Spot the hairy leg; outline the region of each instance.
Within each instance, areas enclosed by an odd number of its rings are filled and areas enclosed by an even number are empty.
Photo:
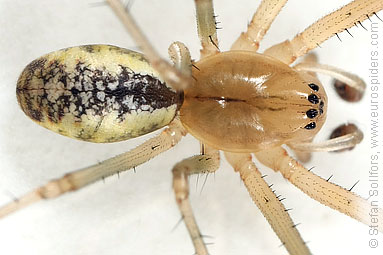
[[[279,147],[255,153],[255,155],[260,162],[276,171],[279,171],[284,177],[301,190],[312,198],[325,205],[349,216],[367,225],[370,225],[370,217],[369,212],[377,211],[371,207],[369,202],[352,192],[325,180],[306,169],[300,164],[289,156],[283,148]],[[380,207],[377,213],[379,221],[383,221],[383,211]],[[383,226],[379,226],[378,230],[383,233]]]
[[[251,22],[248,24],[248,28],[246,32],[242,32],[238,39],[234,43],[231,48],[231,50],[242,50],[257,51],[259,47],[259,44],[270,27],[272,23],[283,7],[286,4],[287,0],[273,0],[269,1],[263,0],[258,8],[256,12],[253,16]]]
[[[132,37],[143,51],[143,52],[154,69],[158,71],[162,78],[177,91],[183,90],[191,84],[192,80],[190,76],[185,75],[159,56],[159,55],[138,27],[126,8],[125,7],[120,0],[106,0],[115,13],[119,18]]]
[[[264,53],[274,57],[288,64],[292,63],[299,57],[304,55],[311,50],[314,49],[323,42],[335,35],[342,32],[358,23],[362,22],[383,9],[383,1],[379,0],[356,0],[329,14],[319,20],[307,28],[301,33],[295,36],[291,41],[287,40],[271,47],[267,49]]]
[[[201,59],[210,55],[215,54],[219,52],[217,35],[216,30],[216,24],[213,5],[213,0],[195,0],[196,12],[198,32],[199,37],[201,42],[202,48],[200,52],[201,54]]]
[[[252,161],[251,154],[247,154],[231,153],[225,152],[225,156],[229,162],[240,175],[254,202],[268,221],[274,231],[282,242],[282,243],[290,254],[311,254],[301,237],[286,209],[279,199],[273,192],[268,184],[264,180],[255,165]]]
[[[185,223],[194,246],[196,254],[201,255],[207,255],[208,252],[197,224],[189,200],[189,191],[188,176],[194,174],[215,172],[219,167],[220,158],[217,150],[208,149],[204,155],[198,155],[185,159],[174,166],[173,171],[173,185],[176,201],[182,216],[182,218]]]
[[[53,180],[42,186],[0,208],[0,218],[25,207],[40,200],[54,198],[62,195],[70,191],[74,191],[82,188],[94,182],[111,175],[134,168],[139,165],[144,163],[152,158],[176,145],[186,133],[186,132],[177,118],[170,125],[157,136],[150,139],[136,148],[128,152],[119,155],[113,158],[103,161],[98,164],[90,166],[68,174],[59,179]]]

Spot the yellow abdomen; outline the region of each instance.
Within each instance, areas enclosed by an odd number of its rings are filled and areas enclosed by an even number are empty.
[[[22,109],[29,117],[40,125],[65,136],[92,142],[113,142],[120,141],[143,135],[167,125],[173,120],[182,101],[182,96],[166,85],[159,77],[158,73],[151,67],[142,54],[113,46],[105,45],[88,45],[69,48],[50,53],[30,63],[21,74],[17,84],[17,98]]]

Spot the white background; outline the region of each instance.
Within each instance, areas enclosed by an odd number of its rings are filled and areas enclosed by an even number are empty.
[[[54,178],[128,150],[152,136],[153,134],[135,140],[113,144],[93,144],[69,139],[44,129],[27,118],[18,107],[15,95],[15,85],[19,74],[30,61],[46,53],[70,46],[89,44],[111,44],[135,50],[135,45],[107,6],[91,6],[99,0],[78,1],[36,0],[32,1],[0,0],[0,192],[0,205],[12,199],[10,195],[19,196]],[[137,168],[137,174],[132,171],[108,178],[82,190],[54,200],[41,202],[0,220],[0,254],[193,254],[193,248],[183,223],[173,230],[180,218],[171,188],[171,169],[174,164],[184,158],[199,152],[198,142],[188,135],[176,148]],[[203,177],[196,188],[196,177],[191,178],[191,199],[202,233],[214,237],[206,241],[214,243],[208,247],[212,255],[241,254],[286,254],[278,239],[249,197],[237,174],[223,160],[219,171],[208,179],[201,194]],[[295,223],[301,223],[298,229],[314,254],[376,254],[368,246],[368,227],[313,201],[282,178],[258,163],[260,169],[279,194],[287,198],[283,203],[289,208],[294,208],[290,213]],[[330,103],[328,121],[321,132],[319,138],[325,139],[338,124],[348,121],[356,122],[365,133],[365,140],[353,151],[340,154],[317,153],[307,167],[316,166],[313,171],[324,178],[334,174],[332,181],[348,189],[359,179],[360,183],[352,190],[367,198],[369,153],[368,132],[369,128],[368,97],[358,104],[348,104],[341,101],[329,87],[331,81],[325,77],[322,81],[327,88]],[[183,41],[190,49],[194,59],[199,59],[199,45],[196,29],[193,0],[173,1],[135,0],[132,6],[132,11],[138,22],[162,56],[167,57],[167,48],[173,40]],[[367,81],[368,75],[370,33],[360,28],[352,28],[353,39],[345,32],[341,34],[342,43],[335,36],[316,50],[321,62],[339,67],[359,75]],[[334,10],[347,1],[307,1],[291,0],[279,15],[265,39],[261,49],[293,36],[322,16]],[[228,50],[231,44],[247,24],[260,1],[242,0],[238,1],[220,0],[215,3],[215,11],[223,29],[218,33],[221,50]],[[364,21],[365,26],[370,27],[370,21]]]

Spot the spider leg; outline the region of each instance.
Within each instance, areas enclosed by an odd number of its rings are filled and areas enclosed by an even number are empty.
[[[322,151],[339,151],[352,148],[357,144],[361,142],[363,138],[363,133],[354,125],[355,129],[350,132],[343,135],[339,137],[333,138],[323,142],[314,143],[310,142],[302,142],[286,144],[295,151],[307,151],[312,152],[317,151],[315,152]]]
[[[171,44],[168,49],[168,53],[170,57],[176,68],[182,72],[186,75],[191,75],[191,72],[192,62],[190,53],[187,47],[181,42],[178,42],[178,41]]]
[[[208,252],[197,224],[189,200],[189,191],[188,176],[194,174],[215,172],[219,167],[220,158],[218,150],[208,149],[204,155],[197,155],[186,159],[176,164],[173,169],[173,185],[176,201],[182,216],[182,218],[185,223],[194,246],[196,254],[201,255],[207,255]]]
[[[185,75],[174,67],[169,64],[166,60],[162,59],[138,27],[126,8],[121,2],[120,0],[106,0],[115,13],[119,18],[132,37],[143,51],[146,57],[154,69],[158,71],[163,79],[176,90],[179,91],[184,89],[190,85],[192,81],[191,76]]]
[[[180,141],[180,140],[186,133],[179,120],[175,119],[172,123],[157,136],[149,140],[132,150],[101,162],[101,163],[87,167],[71,173],[67,174],[61,178],[53,180],[42,186],[7,204],[0,208],[0,218],[25,207],[40,200],[54,198],[62,195],[67,192],[80,189],[98,180],[117,173],[131,169],[147,161],[161,153],[171,148]]]
[[[279,200],[265,181],[252,160],[251,154],[247,154],[231,153],[225,152],[225,156],[228,161],[240,175],[254,202],[268,221],[272,228],[284,245],[290,254],[310,254],[310,251],[301,237],[286,209],[280,200]]]
[[[259,47],[259,44],[270,27],[272,23],[283,7],[286,4],[287,0],[274,0],[268,1],[264,0],[261,3],[256,12],[253,16],[251,21],[248,25],[247,31],[242,33],[234,43],[231,48],[231,50],[242,50],[257,51]]]
[[[344,98],[350,98],[355,99],[352,101],[357,101],[356,98],[360,99],[363,95],[366,88],[366,85],[362,79],[355,75],[344,71],[335,67],[318,63],[315,54],[311,53],[305,56],[305,58],[303,62],[294,66],[295,69],[313,74],[320,73],[328,75],[339,81],[347,86],[346,90],[341,93]],[[363,133],[353,125],[356,129],[339,137],[334,138],[324,142],[317,143],[313,143],[310,141],[304,141],[297,143],[288,144],[288,146],[294,150],[300,160],[302,156],[309,152],[320,151],[338,151],[353,148],[356,144],[360,143],[363,138]],[[349,102],[353,100],[345,100]]]
[[[173,42],[169,47],[168,52],[171,59],[175,65],[175,67],[182,71],[183,73],[187,75],[191,75],[192,70],[191,69],[192,63],[190,53],[186,46],[182,43],[180,42]],[[201,141],[200,143],[200,148],[201,154],[205,154],[205,146]]]
[[[317,47],[317,46],[331,37],[365,20],[369,17],[383,9],[383,1],[379,0],[356,0],[348,4],[320,19],[307,28],[301,33],[295,36],[291,41],[287,40],[271,47],[263,53],[272,56],[288,64],[292,63],[299,57],[304,55],[311,50]]]
[[[333,78],[344,84],[344,85],[349,87],[343,87],[343,90],[336,90],[344,100],[354,102],[359,101],[362,97],[366,88],[366,84],[361,78],[356,75],[344,71],[340,69],[335,67],[314,62],[302,62],[302,63],[295,65],[294,68],[300,71],[319,73],[323,74],[328,75]]]
[[[373,211],[377,213],[379,221],[383,220],[383,209],[379,208],[380,209],[373,208],[367,200],[362,198],[354,193],[335,184],[331,183],[309,171],[288,155],[286,151],[281,147],[271,149],[255,153],[255,155],[261,163],[279,172],[294,185],[312,198],[325,205],[349,216],[369,226],[371,219],[369,213]],[[383,226],[379,226],[378,230],[383,233]]]
[[[311,160],[312,154],[309,152],[304,151],[296,150],[290,147],[293,150],[296,157],[300,162],[305,163],[309,162]]]
[[[202,48],[200,51],[201,55],[201,59],[210,55],[216,54],[220,51],[218,47],[218,41],[216,29],[216,22],[214,12],[213,4],[212,0],[195,0],[196,12],[198,33],[200,40]]]

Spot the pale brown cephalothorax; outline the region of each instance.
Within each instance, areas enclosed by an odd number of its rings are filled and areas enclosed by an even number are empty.
[[[256,53],[261,40],[286,1],[263,1],[255,14],[247,32],[242,33],[229,52],[219,52],[212,1],[196,1],[198,29],[202,45],[201,60],[193,62],[187,48],[181,43],[177,42],[171,45],[169,52],[176,68],[161,59],[144,37],[119,1],[109,0],[110,4],[144,52],[146,56],[109,45],[91,45],[71,48],[51,53],[36,60],[27,67],[20,77],[17,90],[19,103],[28,116],[38,123],[54,131],[74,138],[95,142],[114,142],[139,136],[164,126],[169,126],[161,134],[131,151],[93,166],[69,174],[60,179],[52,181],[0,209],[0,217],[41,199],[52,198],[69,191],[76,190],[106,176],[133,168],[175,145],[188,132],[203,143],[201,154],[181,161],[173,169],[173,182],[177,203],[194,245],[197,254],[208,254],[192,212],[188,198],[188,175],[217,171],[220,159],[219,150],[224,151],[227,160],[240,175],[250,194],[290,254],[306,254],[310,253],[285,208],[264,180],[251,159],[253,154],[261,163],[282,173],[284,177],[314,199],[367,225],[370,206],[366,200],[349,191],[318,177],[291,158],[281,146],[285,144],[294,150],[303,161],[311,151],[334,151],[353,147],[362,140],[362,133],[357,129],[353,129],[322,143],[311,143],[326,119],[327,97],[323,87],[317,78],[315,73],[323,73],[338,79],[362,95],[366,85],[357,77],[333,67],[319,64],[314,55],[309,55],[299,64],[291,66],[294,61],[330,37],[375,14],[383,8],[381,1],[355,1],[326,16],[289,41],[271,47],[262,54]],[[379,208],[379,220],[383,213]]]

